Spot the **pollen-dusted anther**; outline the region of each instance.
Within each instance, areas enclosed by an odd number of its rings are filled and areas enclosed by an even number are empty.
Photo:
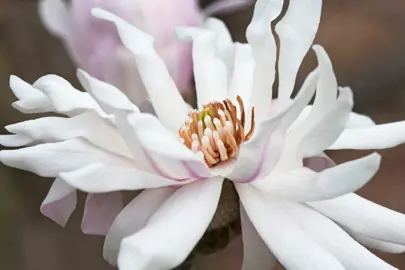
[[[245,133],[246,129],[245,122],[245,110],[243,102],[240,96],[236,96],[239,107],[239,113],[236,106],[228,99],[221,102],[212,102],[206,105],[199,111],[195,110],[189,113],[189,117],[178,132],[183,143],[191,150],[199,155],[203,155],[204,159],[208,166],[213,166],[221,162],[237,156],[239,150],[240,144],[250,139],[253,134],[255,128],[254,115],[255,117],[254,108],[252,108],[251,115],[251,125],[249,131]]]

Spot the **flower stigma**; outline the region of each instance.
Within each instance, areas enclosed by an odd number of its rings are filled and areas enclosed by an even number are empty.
[[[248,141],[252,137],[255,127],[254,116],[255,118],[254,107],[252,107],[251,114],[251,119],[250,130],[246,133],[245,110],[243,102],[240,96],[236,97],[240,110],[234,105],[230,99],[223,100],[222,102],[211,102],[204,106],[199,110],[194,110],[190,112],[187,119],[178,132],[182,142],[187,147],[202,158],[210,168],[211,167],[221,162],[226,161],[237,156],[241,143]]]

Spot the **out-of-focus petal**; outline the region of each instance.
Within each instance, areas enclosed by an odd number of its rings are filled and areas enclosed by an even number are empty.
[[[41,0],[38,7],[39,11],[39,16],[48,31],[57,36],[62,37],[66,37],[69,32],[69,20],[67,8],[66,3],[62,0]]]
[[[405,251],[405,246],[383,241],[378,240],[370,237],[365,236],[361,234],[355,233],[348,231],[349,234],[357,241],[364,246],[368,247],[369,248],[378,250],[384,252],[388,253],[397,254],[404,253]]]
[[[13,134],[11,135],[0,135],[0,145],[7,147],[18,147],[25,146],[35,141],[31,138],[27,136],[20,134]]]

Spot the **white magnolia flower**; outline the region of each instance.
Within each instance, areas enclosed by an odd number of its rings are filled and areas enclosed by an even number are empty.
[[[374,154],[335,166],[322,152],[327,149],[381,149],[395,146],[405,141],[405,122],[376,125],[367,117],[352,113],[352,91],[348,88],[339,88],[328,56],[320,46],[313,47],[318,59],[318,66],[306,79],[296,97],[290,100],[298,68],[312,44],[320,20],[321,0],[291,0],[286,14],[275,27],[280,41],[278,70],[279,82],[278,99],[273,103],[271,90],[275,76],[277,48],[269,25],[281,12],[283,0],[258,0],[247,33],[248,44],[233,43],[225,26],[219,20],[209,19],[203,28],[185,28],[178,31],[179,37],[193,40],[193,58],[199,110],[192,110],[183,100],[163,63],[154,50],[152,38],[114,15],[99,9],[92,10],[95,16],[114,23],[126,48],[134,54],[139,71],[157,115],[144,114],[116,88],[79,71],[78,76],[87,93],[76,90],[66,80],[54,75],[44,76],[31,85],[12,75],[10,85],[19,100],[12,105],[23,113],[56,112],[69,117],[46,117],[7,126],[7,130],[13,134],[0,137],[1,143],[6,146],[28,146],[20,149],[0,151],[0,160],[7,165],[56,179],[44,203],[45,208],[55,204],[63,205],[65,212],[53,212],[55,219],[66,220],[75,205],[75,188],[88,192],[87,223],[92,228],[104,219],[108,225],[120,209],[117,190],[144,190],[119,213],[112,225],[98,227],[101,234],[109,227],[104,246],[104,258],[121,269],[171,269],[184,262],[209,227],[213,225],[225,183],[233,183],[240,200],[244,270],[272,269],[277,258],[287,269],[314,270],[333,269],[395,269],[368,251],[364,246],[395,253],[405,252],[405,216],[368,201],[352,193],[368,182],[378,169],[381,156]],[[235,254],[227,249],[213,256],[216,269],[226,269],[221,265],[235,260]],[[234,209],[220,215],[224,223]],[[317,91],[313,107],[307,104]],[[200,267],[213,268],[202,259]]]

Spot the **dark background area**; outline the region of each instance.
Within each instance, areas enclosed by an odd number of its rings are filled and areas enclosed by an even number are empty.
[[[405,119],[405,1],[401,0],[382,1],[378,0],[324,0],[324,6],[320,29],[315,42],[326,47],[332,59],[340,85],[350,85],[355,92],[356,111],[370,115],[378,122],[384,122]],[[102,237],[86,236],[79,231],[80,225],[81,211],[76,211],[65,230],[40,214],[39,207],[51,184],[51,179],[45,179],[26,172],[13,169],[0,165],[0,269],[31,270],[55,270],[114,269],[102,259]],[[75,83],[75,70],[59,41],[48,34],[41,25],[37,16],[37,1],[1,1],[0,6],[0,127],[33,117],[21,114],[11,108],[11,104],[15,99],[8,86],[9,74],[15,74],[30,82],[47,73],[56,73]],[[358,193],[378,203],[396,210],[405,213],[405,146],[389,150],[382,151],[383,158],[381,170],[373,181]],[[223,17],[230,28],[235,39],[244,42],[244,33],[252,13],[251,8]],[[405,269],[405,255],[391,255],[383,254],[383,258],[400,269]],[[338,163],[367,153],[345,151],[331,154]],[[300,72],[300,81],[316,63],[311,52]],[[204,5],[210,1],[202,1]]]

